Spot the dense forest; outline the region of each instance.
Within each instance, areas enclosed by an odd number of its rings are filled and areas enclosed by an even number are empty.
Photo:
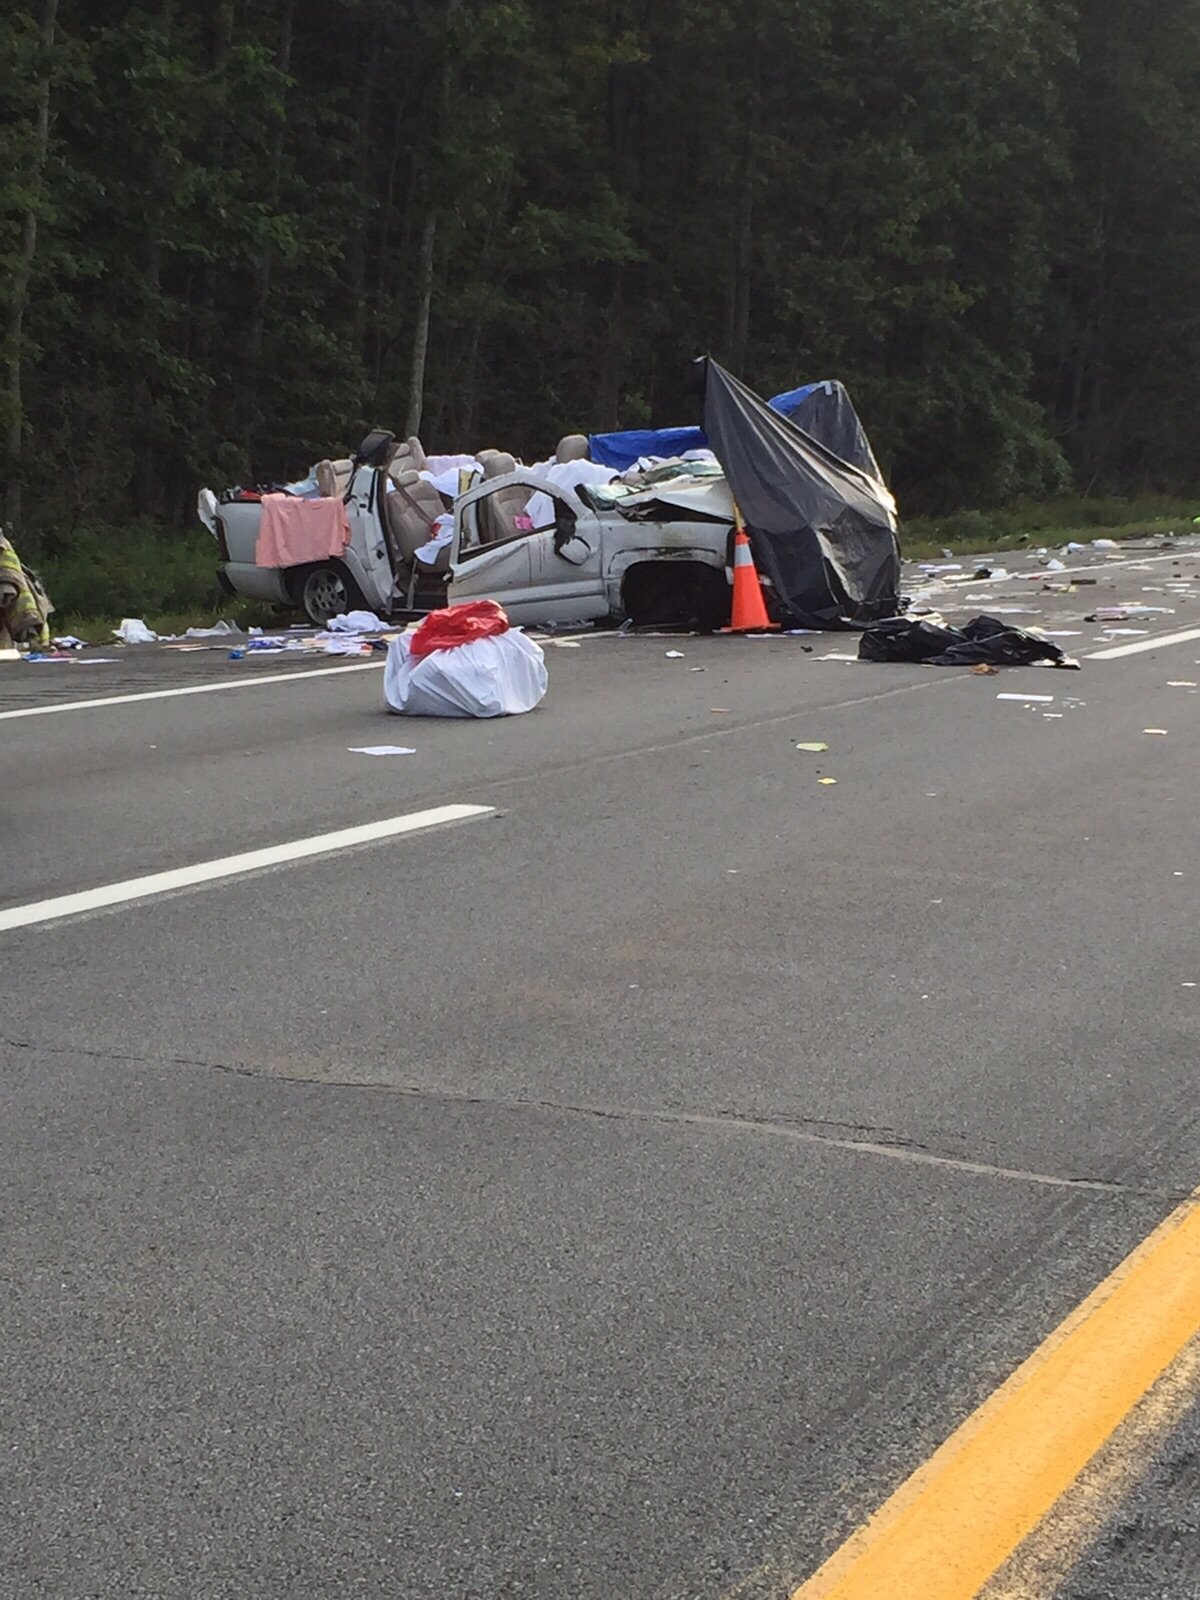
[[[764,394],[829,375],[847,383],[907,510],[992,505],[1073,485],[1085,492],[1185,488],[1197,483],[1193,396],[1200,350],[1200,0],[338,0],[8,0],[0,20],[0,462],[7,523],[36,542],[63,527],[142,516],[186,524],[198,484],[277,478],[351,443],[372,423],[420,433],[432,449],[499,445],[544,454],[561,432],[694,420],[689,360],[709,350]]]

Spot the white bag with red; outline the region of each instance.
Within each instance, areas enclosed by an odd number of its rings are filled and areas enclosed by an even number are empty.
[[[392,713],[415,716],[487,718],[528,712],[538,705],[547,692],[548,676],[542,649],[510,624],[502,607],[494,601],[479,601],[448,607],[431,613],[415,630],[394,640],[388,650],[384,684],[385,698]]]

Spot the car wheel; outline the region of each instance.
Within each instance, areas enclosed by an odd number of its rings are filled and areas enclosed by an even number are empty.
[[[332,565],[323,565],[309,571],[302,582],[299,600],[309,620],[316,625],[323,626],[336,616],[353,609],[357,593],[345,574]]]

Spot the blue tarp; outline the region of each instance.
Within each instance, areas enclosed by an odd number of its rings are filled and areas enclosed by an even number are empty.
[[[627,470],[643,457],[669,457],[681,455],[686,451],[709,448],[708,438],[702,429],[695,427],[673,427],[675,428],[631,430],[602,434],[591,434],[589,440],[589,454],[592,461],[620,472]],[[821,385],[813,383],[778,395],[769,402],[772,408],[789,417]]]
[[[670,457],[680,455],[689,450],[707,448],[708,441],[702,430],[696,427],[676,427],[656,430],[633,430],[604,434],[591,434],[589,441],[589,455],[592,462],[621,471],[631,468],[642,456]]]

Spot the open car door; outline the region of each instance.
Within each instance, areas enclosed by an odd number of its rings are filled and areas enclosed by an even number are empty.
[[[600,619],[608,613],[601,567],[601,523],[572,491],[552,485],[529,468],[520,470],[478,486],[456,502],[447,599],[450,604],[486,598],[499,602],[514,623],[563,622]]]

